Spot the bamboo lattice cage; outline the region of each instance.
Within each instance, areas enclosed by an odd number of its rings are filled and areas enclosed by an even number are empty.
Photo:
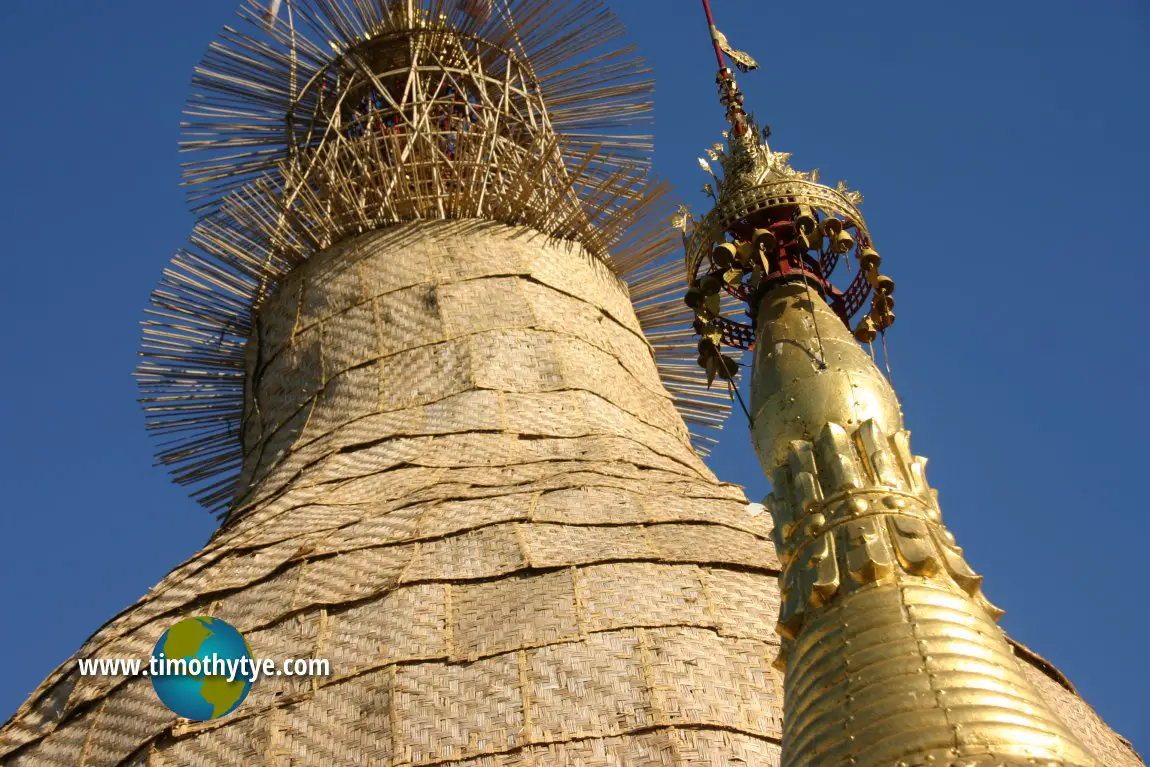
[[[637,132],[651,116],[648,71],[631,49],[610,47],[623,29],[601,0],[511,0],[497,3],[396,0],[294,0],[274,19],[261,4],[250,0],[240,10],[245,29],[227,27],[195,73],[183,148],[200,156],[183,167],[192,202],[199,216],[190,248],[177,253],[152,297],[138,373],[150,430],[162,439],[157,457],[207,507],[222,512],[233,497],[239,468],[245,349],[253,315],[286,275],[306,259],[350,237],[413,220],[479,219],[526,227],[552,239],[573,241],[605,262],[627,286],[666,387],[691,428],[696,448],[707,453],[710,427],[720,427],[729,409],[729,395],[710,390],[695,360],[692,315],[679,299],[678,240],[668,222],[673,208],[666,188],[649,176],[650,137]]]

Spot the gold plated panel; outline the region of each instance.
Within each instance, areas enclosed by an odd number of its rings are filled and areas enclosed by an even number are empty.
[[[981,577],[968,565],[953,535],[944,527],[936,493],[925,480],[926,459],[913,455],[897,397],[886,379],[822,299],[805,285],[783,285],[770,292],[760,303],[752,395],[754,444],[774,489],[765,502],[775,522],[773,536],[783,564],[778,630],[784,641],[779,663],[785,666],[783,767],[872,767],[1028,765],[1098,765],[1026,677],[996,621],[1002,613],[981,594]]]

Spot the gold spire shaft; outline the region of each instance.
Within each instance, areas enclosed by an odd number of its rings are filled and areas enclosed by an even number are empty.
[[[925,481],[926,459],[912,455],[896,393],[829,306],[807,285],[791,283],[772,288],[760,302],[751,393],[755,448],[775,490],[766,501],[775,521],[775,540],[784,564],[779,632],[784,636],[785,692],[783,767],[884,767],[922,765],[1052,765],[1086,767],[1098,764],[1027,680],[995,620],[1001,614],[980,592],[981,577],[973,572],[942,522],[936,494]]]

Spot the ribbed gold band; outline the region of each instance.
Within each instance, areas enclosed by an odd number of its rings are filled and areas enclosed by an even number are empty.
[[[925,479],[926,458],[913,455],[897,398],[889,384],[823,300],[803,285],[786,285],[771,291],[760,304],[752,396],[755,445],[775,491],[766,500],[775,522],[775,540],[784,565],[779,630],[785,641],[783,767],[878,767],[1028,765],[1094,766],[1095,760],[1029,683],[996,621],[1002,613],[983,597],[980,577],[967,564],[953,536],[943,527],[937,496]]]

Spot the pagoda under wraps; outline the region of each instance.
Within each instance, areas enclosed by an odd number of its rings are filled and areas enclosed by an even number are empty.
[[[714,209],[697,220],[650,177],[650,81],[602,0],[249,0],[196,70],[185,129],[186,177],[199,221],[152,294],[138,373],[150,429],[160,438],[159,458],[222,523],[205,547],[100,629],[0,729],[0,763],[14,767],[424,767],[992,767],[1143,767],[1132,747],[1109,729],[1051,664],[1006,636],[940,512],[889,382],[864,350],[894,323],[894,291],[852,191],[791,168],[750,117],[727,60],[748,71],[754,59],[733,49],[708,15],[729,131],[709,152]],[[244,633],[255,658],[328,658],[331,675],[262,678],[235,713],[204,723],[179,718],[159,703],[147,676],[81,677],[75,658],[147,658],[167,627],[188,616],[220,617]],[[728,412],[742,350],[752,352],[750,417],[757,452],[774,489],[763,511],[708,470],[701,457]]]

